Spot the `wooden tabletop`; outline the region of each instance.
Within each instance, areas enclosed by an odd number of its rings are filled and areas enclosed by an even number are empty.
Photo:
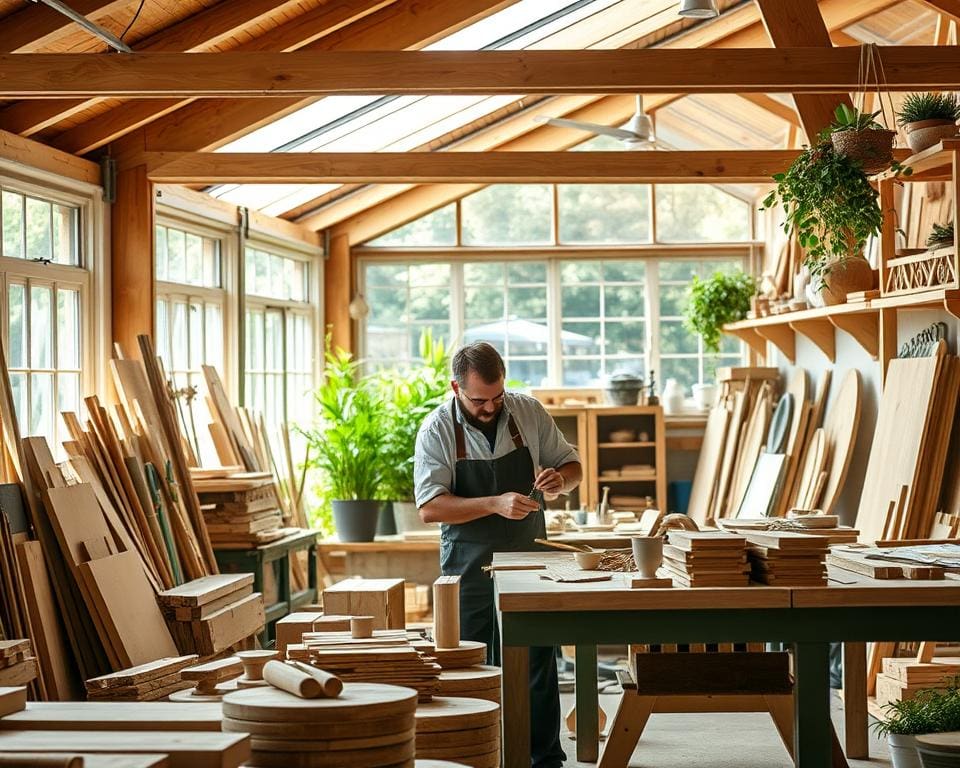
[[[506,612],[727,609],[844,607],[960,605],[960,580],[877,580],[840,570],[830,569],[831,582],[825,587],[774,587],[756,584],[747,587],[667,588],[629,588],[632,574],[612,573],[609,581],[574,583],[558,582],[542,579],[536,570],[495,572],[499,610]],[[560,562],[572,563],[572,555],[557,553],[496,553],[493,564],[522,564]]]

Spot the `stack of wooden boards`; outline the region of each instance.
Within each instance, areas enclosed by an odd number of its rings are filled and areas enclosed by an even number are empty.
[[[287,645],[287,658],[304,662],[335,675],[346,682],[372,682],[405,686],[416,690],[421,701],[427,701],[440,690],[439,680],[441,667],[428,651],[414,646],[411,639],[417,639],[403,630],[377,630],[371,638],[354,638],[347,632],[312,632],[303,634],[301,643]]]
[[[228,694],[222,699],[223,730],[229,733],[250,734],[251,756],[245,765],[257,768],[287,768],[291,766],[350,766],[354,768],[378,768],[382,766],[412,766],[416,748],[415,712],[417,707],[416,693],[403,687],[360,683],[346,683],[337,698],[304,699],[271,687],[249,689]]]
[[[34,680],[37,675],[37,661],[33,654],[31,643],[29,639],[14,639],[10,640],[0,640],[0,686],[23,686]]]
[[[253,574],[220,574],[202,578],[160,593],[157,598],[164,616],[181,652],[208,657],[225,651],[262,631],[265,620],[263,594],[253,592]]]
[[[468,667],[455,669],[443,669],[439,678],[439,695],[466,698],[485,699],[499,704],[501,700],[501,671],[499,667],[487,665],[476,665]]]
[[[945,690],[960,673],[960,659],[946,658],[928,663],[922,663],[912,658],[884,658],[882,664],[883,672],[876,676],[876,704],[882,707],[890,703],[914,698],[919,692],[926,689]]]
[[[752,570],[753,581],[774,586],[824,586],[828,583],[825,561],[828,551],[828,541],[826,537],[794,532],[748,532],[743,535],[748,542],[747,551]]]
[[[197,655],[190,655],[172,658],[164,658],[125,670],[86,680],[87,698],[92,701],[127,701],[131,702],[152,701],[164,701],[171,693],[192,687],[192,683],[181,679],[181,671],[197,661]]]
[[[953,426],[960,381],[960,360],[946,353],[946,344],[941,340],[931,357],[896,359],[889,362],[877,415],[876,425],[856,520],[864,541],[926,538],[936,530],[938,505],[943,494],[943,508],[948,517],[960,512],[960,463],[956,460],[959,436]],[[944,476],[948,455],[952,454],[950,468]],[[954,434],[951,446],[951,430]]]
[[[747,562],[746,540],[743,536],[719,531],[669,531],[668,543],[664,548],[663,568],[677,585],[688,587],[749,586],[750,567]]]
[[[736,389],[725,384],[726,391],[710,414],[693,483],[688,514],[700,524],[731,517],[783,517],[789,509],[820,510],[829,515],[835,508],[848,472],[859,425],[861,394],[859,371],[849,371],[834,396],[830,410],[825,414],[831,378],[829,369],[821,376],[813,402],[808,400],[807,372],[795,368],[774,411],[773,405],[777,368],[726,369],[744,380]]]
[[[286,533],[272,474],[268,472],[236,473],[221,477],[198,477],[195,471],[194,480],[212,545],[217,549],[246,549],[281,539]]]
[[[436,697],[431,702],[418,704],[416,715],[416,756],[418,761],[426,759],[452,760],[476,768],[500,768],[500,708],[497,703],[476,698]]]

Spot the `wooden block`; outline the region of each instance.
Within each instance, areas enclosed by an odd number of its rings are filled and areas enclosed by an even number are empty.
[[[157,597],[158,602],[165,606],[174,607],[199,607],[239,591],[253,584],[253,574],[223,574],[201,577],[169,590],[160,593]]]
[[[142,731],[137,732],[121,731],[2,731],[0,735],[0,753],[17,752],[70,752],[150,754],[167,754],[170,768],[239,768],[250,756],[249,736],[233,734],[202,732]]]
[[[283,655],[288,645],[301,643],[304,632],[325,631],[350,631],[350,616],[327,615],[319,611],[290,613],[275,623],[276,649]]]
[[[631,578],[630,584],[630,588],[634,589],[653,588],[673,588],[673,581],[669,578],[641,578]]]
[[[13,713],[21,711],[26,708],[27,695],[27,691],[26,687],[18,686],[13,687],[6,687],[0,688],[0,718],[4,718]]]
[[[235,592],[212,601],[201,606],[191,607],[165,608],[167,617],[170,618],[170,613],[172,609],[175,620],[186,622],[205,619],[220,610],[254,593],[251,583]]]
[[[434,639],[437,647],[443,649],[458,648],[460,643],[460,606],[459,602],[460,584],[460,576],[441,576],[433,583],[434,611]]]
[[[325,589],[323,593],[323,605],[326,613],[351,616],[360,615],[374,616],[375,627],[389,629],[403,629],[405,625],[405,588],[403,579],[347,579]]]
[[[14,687],[23,686],[28,684],[37,678],[38,671],[36,658],[30,657],[21,662],[0,671],[0,687]]]
[[[350,631],[352,639],[368,639],[373,637],[374,627],[374,617],[370,616],[352,616],[350,619]]]
[[[167,702],[143,702],[133,706],[127,703],[111,702],[29,702],[23,710],[0,718],[0,730],[113,731],[200,731],[217,732],[221,730],[222,713],[219,703],[205,704],[178,704]]]
[[[241,660],[235,657],[229,657],[185,668],[180,673],[181,679],[194,681],[209,680],[220,682],[240,676],[244,672]]]
[[[255,593],[213,614],[206,619],[190,624],[194,629],[194,636],[198,643],[198,651],[204,655],[211,655],[226,650],[238,642],[262,631],[265,621],[263,597],[261,593]]]

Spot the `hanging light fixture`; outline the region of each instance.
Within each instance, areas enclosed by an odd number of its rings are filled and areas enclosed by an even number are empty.
[[[684,17],[701,19],[708,18],[713,18],[719,15],[715,0],[681,0],[680,4],[679,15]]]

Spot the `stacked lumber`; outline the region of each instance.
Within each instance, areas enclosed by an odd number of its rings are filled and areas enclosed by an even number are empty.
[[[275,484],[272,474],[265,472],[227,474],[222,477],[206,477],[194,479],[204,518],[212,545],[218,549],[248,549],[280,539],[287,533],[283,526],[283,517],[279,508]]]
[[[223,730],[229,733],[249,734],[252,753],[246,765],[261,768],[285,768],[289,766],[354,766],[358,768],[385,766],[412,765],[415,751],[415,712],[417,705],[415,692],[402,687],[361,683],[346,683],[338,697],[305,699],[271,687],[242,690],[228,694],[223,699]]]
[[[0,640],[0,686],[6,687],[27,685],[37,677],[37,660],[33,654],[31,642],[29,639],[14,639],[10,640]]]
[[[475,698],[447,697],[436,697],[431,702],[418,704],[416,715],[416,756],[418,761],[432,759],[446,760],[451,759],[474,768],[500,768],[500,705],[494,702]]]
[[[180,671],[197,661],[196,655],[178,657],[164,658],[98,677],[86,681],[87,699],[93,701],[161,701],[166,699],[171,693],[191,687],[192,683],[180,679]]]
[[[320,611],[302,611],[289,614],[277,621],[274,627],[276,649],[283,658],[289,645],[302,643],[303,635],[307,633],[320,632],[348,632],[350,628],[350,616],[328,615]]]
[[[749,586],[750,567],[747,562],[746,549],[746,540],[743,536],[717,531],[669,531],[668,543],[664,548],[663,568],[676,584],[687,587]]]
[[[946,353],[946,344],[941,340],[930,357],[895,359],[890,361],[877,415],[876,427],[867,467],[856,523],[864,541],[926,538],[934,528],[960,383],[960,360]]]
[[[244,672],[242,659],[232,656],[185,668],[180,671],[180,679],[195,687],[188,687],[171,695],[171,701],[184,702],[211,702],[220,701],[225,693],[238,689],[237,680]]]
[[[180,653],[193,653],[206,657],[221,653],[245,641],[262,631],[265,621],[263,594],[253,592],[253,574],[220,574],[202,578],[160,593],[157,599]]]
[[[476,665],[460,669],[444,669],[441,673],[439,679],[439,695],[445,697],[449,696],[465,698],[478,698],[500,703],[501,671],[499,667],[487,665]]]
[[[752,580],[765,584],[777,586],[823,586],[827,584],[827,576],[825,564],[829,543],[826,537],[801,533],[783,531],[779,532],[744,532],[747,543],[747,554],[752,570]]]
[[[884,658],[882,664],[883,672],[876,676],[876,700],[878,705],[883,706],[890,703],[914,698],[920,691],[929,689],[942,690],[946,689],[960,673],[960,664],[939,662],[921,663],[912,658]]]

